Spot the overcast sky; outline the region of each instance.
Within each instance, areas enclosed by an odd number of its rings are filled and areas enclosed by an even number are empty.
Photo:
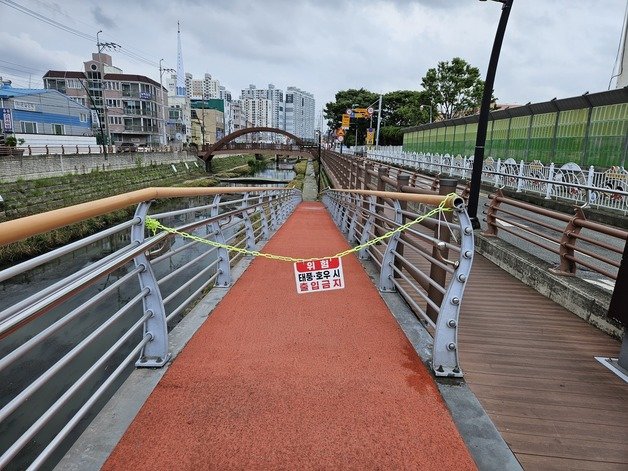
[[[113,62],[126,73],[145,75],[159,81],[158,62],[163,57],[165,67],[177,68],[177,19],[181,22],[184,69],[198,78],[209,72],[238,98],[241,90],[251,84],[263,89],[270,82],[282,89],[292,85],[314,94],[318,110],[340,90],[363,87],[375,93],[406,89],[419,90],[422,75],[440,61],[459,56],[478,67],[484,77],[502,4],[475,0],[390,0],[386,1],[322,0],[168,0],[0,0],[1,32],[0,75],[13,79],[17,87],[42,87],[41,76],[48,70],[81,70],[96,48],[95,33],[101,29],[100,41],[120,43],[123,52],[112,52]],[[626,0],[514,0],[501,56],[494,91],[500,103],[528,103],[606,90],[614,70],[626,8]],[[38,15],[85,34],[92,40],[47,24],[31,15]],[[9,6],[18,5],[30,10],[30,15]],[[140,56],[146,60],[131,59],[128,54]]]

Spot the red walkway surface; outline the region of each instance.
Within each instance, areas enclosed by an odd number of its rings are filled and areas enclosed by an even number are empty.
[[[346,289],[322,293],[296,294],[292,263],[256,259],[174,361],[102,469],[130,470],[233,469],[390,469],[457,470],[476,469],[429,372],[425,369],[354,255],[343,258]],[[330,256],[348,247],[321,203],[303,203],[264,248],[265,252],[300,257]]]

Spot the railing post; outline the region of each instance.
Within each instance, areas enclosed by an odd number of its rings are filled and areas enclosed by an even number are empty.
[[[359,217],[361,204],[363,199],[361,195],[356,195],[353,198],[353,212],[349,228],[348,237],[349,244],[352,244],[354,242],[356,230],[357,221]]]
[[[576,262],[572,260],[575,256],[575,252],[574,248],[578,239],[577,237],[581,230],[582,226],[577,222],[580,220],[587,220],[581,207],[577,207],[575,210],[575,215],[569,222],[565,228],[561,239],[559,251],[560,261],[559,269],[551,269],[549,270],[556,274],[568,274],[575,275],[577,270]]]
[[[385,191],[386,187],[383,177],[389,175],[389,168],[381,165],[378,168],[378,172],[377,191]],[[382,216],[384,213],[384,207],[383,209],[384,202],[383,198],[378,197],[377,199],[376,214]],[[375,230],[375,235],[378,237],[382,235],[382,230],[377,228]]]
[[[215,285],[217,287],[227,287],[231,285],[232,279],[230,273],[230,265],[229,254],[226,248],[217,248],[217,254],[218,260],[217,275]],[[210,217],[214,219],[211,225],[211,230],[214,234],[215,241],[220,244],[226,244],[226,240],[219,222],[219,206],[221,195],[217,194],[214,198],[213,202],[211,206]]]
[[[270,236],[269,226],[268,221],[268,217],[266,213],[266,209],[264,206],[264,199],[266,196],[266,192],[261,192],[259,198],[259,202],[261,203],[260,210],[260,218],[262,230],[262,240],[268,240]],[[270,212],[270,203],[269,201],[268,206]],[[270,201],[270,196],[268,200]]]
[[[279,227],[277,219],[277,215],[275,205],[273,204],[273,200],[276,199],[276,195],[272,194],[270,194],[268,204],[269,202],[270,222],[270,226],[271,230],[275,231]]]
[[[593,165],[591,165],[588,172],[587,179],[587,186],[589,187],[587,190],[587,201],[591,204],[595,202],[595,193],[590,189],[593,187],[593,183],[595,170]]]
[[[142,252],[134,258],[135,266],[143,269],[138,274],[140,289],[148,288],[148,294],[142,298],[144,313],[151,315],[144,324],[144,335],[149,334],[151,339],[143,348],[136,363],[136,367],[162,367],[169,360],[167,323],[164,304],[157,281],[146,253]],[[145,237],[145,219],[151,202],[143,202],[138,205],[135,214],[135,219],[139,218],[138,222],[131,227],[131,241],[138,245],[143,244]]]
[[[496,216],[499,209],[500,202],[500,198],[503,197],[503,193],[501,189],[497,189],[495,193],[490,201],[487,212],[487,219],[486,217],[487,226],[486,230],[482,232],[483,235],[489,237],[497,237],[498,233],[498,229]]]
[[[520,162],[518,177],[517,183],[517,187],[516,191],[517,193],[522,192],[523,187],[524,183],[523,177],[524,175],[524,162],[522,159]]]
[[[343,198],[345,202],[344,208],[342,212],[342,216],[341,220],[340,227],[341,232],[347,234],[349,230],[349,216],[351,201],[351,194],[346,193]]]
[[[365,162],[364,169],[364,177],[362,189],[366,190],[370,189],[369,186],[371,176],[368,171],[372,171],[375,165],[371,162]]]
[[[551,199],[552,186],[553,186],[552,182],[554,177],[554,169],[555,167],[553,162],[550,164],[548,181],[545,199]]]
[[[252,223],[247,210],[248,204],[249,193],[247,191],[243,197],[242,206],[241,204],[242,211],[242,215],[244,222],[245,228],[246,246],[247,250],[255,250],[256,244],[254,232]]]
[[[474,242],[473,229],[468,215],[465,208],[456,208],[460,225],[460,256],[459,263],[454,272],[444,297],[436,323],[433,348],[432,366],[436,376],[451,377],[462,377],[463,374],[459,364],[457,334],[458,330],[460,306],[464,291],[471,269],[474,251]]]
[[[450,231],[448,227],[443,228],[438,224],[434,231],[434,237],[445,243],[441,245],[440,243],[432,248],[432,256],[436,259],[447,259],[449,255],[449,250],[446,245],[450,240]],[[431,264],[430,271],[430,279],[442,287],[445,287],[447,273],[444,269],[435,264]],[[455,193],[457,185],[457,180],[448,178],[440,179],[439,195],[447,195],[451,193]],[[436,304],[440,306],[443,300],[443,295],[431,282],[427,290],[428,298]],[[428,302],[426,313],[432,320],[436,320],[438,313]],[[452,221],[452,213],[448,212],[442,212],[439,216],[439,223],[441,215],[444,219],[447,224]]]
[[[383,292],[391,292],[395,291],[394,278],[394,271],[393,267],[395,264],[395,253],[397,249],[400,232],[395,232],[392,236],[388,238],[386,249],[383,256],[379,282],[379,290]],[[400,225],[402,224],[402,215],[400,203],[398,200],[394,200],[395,218],[395,222]]]
[[[402,194],[404,186],[409,186],[410,176],[405,174],[398,174],[396,180],[397,186],[396,191]],[[400,272],[403,267],[403,263],[401,259],[395,256],[395,266]],[[398,255],[403,256],[404,252],[404,244],[398,244],[396,251]],[[407,201],[399,201],[400,211],[406,211],[408,205]],[[400,224],[405,224],[407,218],[400,212]],[[400,276],[396,271],[393,276],[396,278],[400,278]]]
[[[368,198],[368,204],[365,198],[364,205],[368,205],[368,209],[365,208],[367,214],[362,233],[360,238],[359,245],[362,245],[368,242],[370,236],[375,222],[375,215],[376,205],[375,207],[376,198],[371,195]],[[368,260],[370,255],[369,256],[368,247],[360,249],[358,253],[358,258],[361,260]]]

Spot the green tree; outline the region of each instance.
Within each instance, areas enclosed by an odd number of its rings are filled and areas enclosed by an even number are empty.
[[[361,108],[367,107],[378,100],[379,95],[362,88],[360,89],[351,89],[340,91],[336,93],[334,102],[329,102],[325,105],[324,112],[324,116],[330,129],[338,129],[341,125],[342,115],[348,109],[355,107]],[[350,127],[345,137],[345,143],[350,146],[355,145],[356,128],[357,129],[358,143],[364,143],[366,131],[370,124],[370,120],[366,119],[351,119]]]
[[[479,108],[481,101],[484,86],[484,82],[480,77],[479,69],[472,66],[463,59],[456,57],[449,62],[443,61],[438,63],[437,67],[429,69],[421,81],[427,101],[433,108],[434,117],[438,115],[444,119],[448,119],[475,114]]]
[[[403,138],[402,128],[418,125],[429,121],[429,110],[421,105],[427,103],[424,92],[407,90],[389,92],[383,96],[382,105],[382,118],[379,141],[381,145],[401,145]],[[324,115],[331,130],[340,127],[342,114],[355,105],[362,107],[373,106],[376,110],[379,95],[362,88],[340,91],[336,93],[334,102],[327,103],[324,110]],[[372,122],[368,119],[352,119],[345,138],[346,145],[355,145],[356,129],[359,144],[364,144],[367,128],[371,126],[377,127],[377,115],[374,113]]]
[[[424,100],[424,92],[407,90],[395,91],[383,95],[382,106],[382,126],[387,126],[406,127],[415,126],[427,121],[428,114],[427,110],[423,110],[421,107]]]

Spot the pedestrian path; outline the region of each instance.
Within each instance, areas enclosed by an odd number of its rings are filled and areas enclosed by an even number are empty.
[[[104,470],[215,469],[373,469],[467,470],[476,468],[432,378],[408,342],[357,259],[352,255],[343,258],[345,289],[297,295],[292,264],[256,258],[180,354],[176,358],[104,466]],[[302,203],[266,246],[263,251],[297,257],[326,257],[349,247],[321,203]]]
[[[318,192],[316,176],[315,174],[313,161],[308,159],[307,165],[306,172],[304,180],[302,193],[304,201],[316,201],[318,197]]]

